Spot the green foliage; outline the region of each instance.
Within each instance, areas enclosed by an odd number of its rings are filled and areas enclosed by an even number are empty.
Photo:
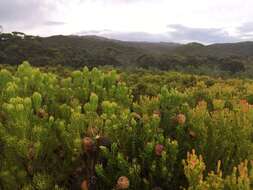
[[[0,69],[0,76],[0,188],[5,190],[20,189],[24,190],[71,189],[97,189],[101,190],[114,189],[176,189],[185,188],[191,190],[252,190],[253,172],[251,163],[253,159],[253,107],[251,103],[251,97],[253,93],[253,81],[236,79],[230,80],[216,79],[204,76],[187,75],[174,72],[162,72],[152,73],[142,70],[135,73],[119,73],[110,69],[103,70],[95,68],[90,70],[86,67],[81,70],[55,73],[43,72],[39,69],[31,67],[26,61],[15,70]],[[147,85],[148,89],[138,89],[139,84]],[[154,85],[153,91],[149,94],[147,90]],[[137,86],[134,82],[137,77],[139,81]],[[193,149],[192,153],[186,153]]]
[[[198,74],[208,74],[216,76],[243,76],[252,77],[252,56],[253,42],[247,42],[232,44],[215,44],[206,46],[201,44],[195,43],[184,44],[166,43],[127,42],[118,41],[94,36],[56,36],[46,37],[32,36],[17,32],[10,33],[0,33],[0,64],[5,64],[16,65],[25,59],[35,66],[51,66],[55,67],[64,66],[75,68],[105,66],[113,66],[131,69],[138,68],[181,71]],[[82,81],[81,71],[77,71],[72,75],[75,85]],[[139,88],[152,90],[152,86],[148,84],[144,85],[138,84]],[[26,68],[20,68],[21,70]]]
[[[252,176],[253,168],[253,163],[249,164],[247,160],[241,163],[236,167],[234,167],[231,175],[224,177],[221,169],[220,168],[222,163],[218,161],[216,172],[212,171],[207,174],[207,176],[204,176],[204,172],[206,168],[205,164],[201,156],[196,156],[194,149],[192,152],[187,154],[187,159],[183,161],[184,168],[185,174],[189,182],[188,190],[248,190],[252,189],[253,185],[253,174]]]

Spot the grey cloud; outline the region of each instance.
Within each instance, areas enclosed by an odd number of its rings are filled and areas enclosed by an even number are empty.
[[[170,40],[166,34],[152,34],[144,32],[128,32],[130,33],[124,32],[119,33],[115,32],[113,32],[106,35],[108,37],[117,39],[121,39],[125,41],[140,41],[153,42],[170,41]]]
[[[43,13],[43,10],[45,5],[42,1],[30,0],[24,0],[26,1],[20,0],[1,0],[0,3],[0,22],[16,22],[21,20],[24,22],[28,19],[35,18],[33,17],[39,18],[36,16],[38,16]]]
[[[209,44],[210,43],[215,43],[234,42],[239,40],[239,39],[235,37],[229,35],[229,33],[220,28],[197,28],[189,27],[182,25],[177,24],[173,25],[168,25],[168,29],[170,29],[173,31],[169,31],[168,34],[169,34],[171,39],[174,39],[174,41],[184,42],[195,41]]]
[[[241,39],[253,39],[253,33],[240,33],[239,35]]]
[[[143,2],[147,3],[156,2],[162,2],[162,0],[92,0],[93,2],[112,3],[116,4],[129,3],[134,3]],[[87,2],[91,1],[89,0],[79,0],[80,3]]]
[[[248,22],[246,23],[245,23],[239,27],[237,28],[240,33],[253,33],[253,22]]]
[[[48,21],[44,22],[44,25],[49,26],[57,26],[67,24],[65,22],[57,21]]]
[[[85,30],[75,33],[75,35],[101,35],[105,34],[110,33],[113,31],[108,29],[104,29],[102,30]]]
[[[30,29],[34,27],[40,27],[45,21],[50,20],[51,12],[52,14],[56,8],[57,10],[57,5],[62,0],[56,0],[52,1],[46,0],[0,0],[0,24],[6,29],[24,30],[28,28]]]
[[[106,29],[104,30],[96,30],[82,31],[75,34],[78,35],[96,35],[104,37],[118,40],[129,41],[140,41],[153,42],[170,41],[169,36],[166,34],[152,34],[145,32],[119,32]]]
[[[51,17],[57,11],[64,11],[68,10],[67,7],[73,4],[77,4],[86,2],[90,2],[117,3],[152,2],[163,1],[161,0],[70,0],[72,1],[63,0],[0,0],[0,24],[8,33],[12,30],[25,32],[33,30],[40,32],[45,31],[47,34],[47,29],[54,26],[60,26],[69,23],[66,23]],[[146,32],[119,32],[106,29],[104,30],[96,30],[82,31],[75,34],[80,35],[96,35],[120,40],[131,41],[168,42],[180,42],[182,43],[192,41],[202,42],[207,44],[212,43],[232,42],[253,39],[253,22],[248,22],[237,28],[238,34],[237,36],[232,36],[227,32],[221,28],[200,28],[190,27],[178,24],[168,25],[168,31],[162,33],[154,34]],[[66,9],[58,10],[63,7]],[[49,34],[54,34],[53,32]]]
[[[83,31],[79,33],[76,34],[81,35],[96,35],[114,39],[126,41],[137,41],[158,42],[175,42],[186,43],[194,41],[197,42],[206,43],[204,44],[216,43],[233,42],[240,41],[240,38],[234,37],[229,35],[229,33],[219,28],[197,28],[189,27],[182,25],[177,24],[173,25],[168,25],[168,32],[161,33],[157,34],[153,34],[144,32],[119,32],[108,30],[85,31]]]
[[[237,28],[238,34],[241,39],[249,41],[249,40],[253,40],[253,22],[248,22],[241,25],[241,26]]]

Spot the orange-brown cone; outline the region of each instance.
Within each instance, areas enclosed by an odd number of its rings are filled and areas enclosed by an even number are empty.
[[[83,180],[83,182],[81,184],[81,190],[88,190],[88,184],[87,180]]]
[[[183,114],[178,114],[176,118],[177,118],[177,121],[179,125],[183,125],[185,123],[186,119],[185,115]]]
[[[157,156],[161,156],[163,151],[164,151],[164,146],[161,144],[157,144],[155,147],[155,153]]]
[[[122,176],[118,178],[117,183],[117,189],[128,189],[130,184],[129,180],[126,176]]]
[[[92,152],[94,146],[94,142],[93,142],[92,138],[88,137],[84,137],[82,141],[82,144],[83,148],[86,153]]]

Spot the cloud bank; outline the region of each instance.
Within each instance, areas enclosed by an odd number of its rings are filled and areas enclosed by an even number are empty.
[[[252,36],[249,32],[248,36],[243,29],[238,29],[240,35],[232,36],[228,32],[221,28],[198,28],[190,27],[178,24],[167,25],[168,30],[163,33],[158,33],[154,34],[145,32],[130,32],[114,31],[106,29],[107,30],[98,30],[82,31],[74,34],[79,35],[96,35],[109,38],[126,41],[134,41],[157,42],[174,42],[187,43],[192,41],[197,42],[208,44],[215,43],[222,43],[235,42],[242,41],[246,36],[246,34],[248,39],[253,39],[253,34]],[[243,24],[242,28],[246,27]],[[246,26],[247,30],[249,28]]]
[[[193,41],[199,42],[207,44],[214,43],[234,42],[248,40],[253,40],[253,13],[251,9],[253,5],[253,1],[249,0],[239,1],[241,0],[195,0],[195,3],[182,0],[175,1],[157,0],[60,0],[0,0],[0,26],[3,26],[3,32],[19,31],[29,34],[47,36],[61,34],[96,35],[126,41],[171,42],[176,42],[185,43]]]

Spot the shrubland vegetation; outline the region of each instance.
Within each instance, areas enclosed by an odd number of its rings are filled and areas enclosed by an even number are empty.
[[[114,70],[109,67],[89,69],[85,67],[79,70],[46,68],[39,69],[31,66],[27,61],[15,68],[10,66],[2,66],[0,76],[0,189],[8,190],[19,189],[23,190],[76,189],[88,190],[130,189],[134,190],[143,189],[164,190],[171,189],[206,190],[249,190],[253,188],[253,81],[246,79],[224,79],[173,72],[138,70],[132,71]]]

